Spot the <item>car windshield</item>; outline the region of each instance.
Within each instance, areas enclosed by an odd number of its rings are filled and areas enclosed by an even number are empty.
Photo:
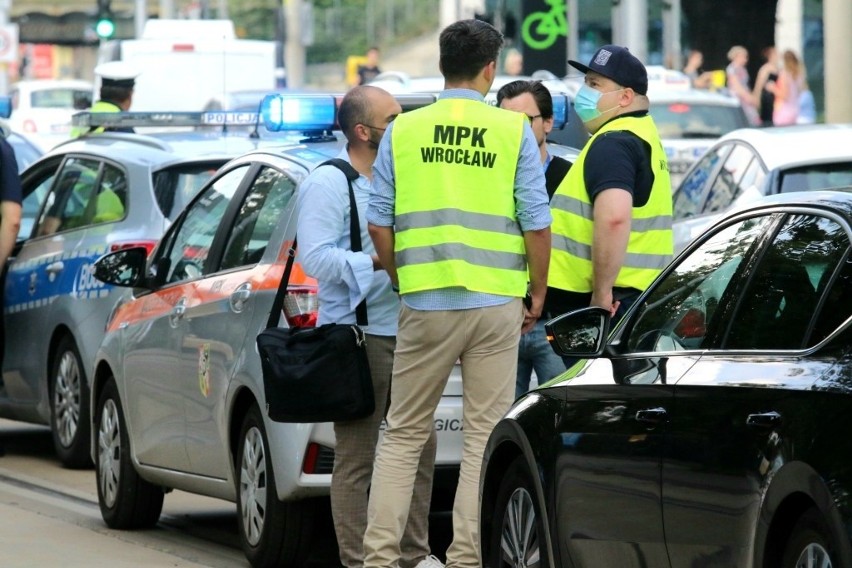
[[[220,160],[201,163],[183,164],[155,172],[153,176],[153,185],[157,202],[162,212],[170,221],[174,221],[185,207],[224,162]]]
[[[780,177],[780,193],[841,187],[852,186],[852,161],[838,163],[809,165],[790,169],[783,172]]]
[[[733,106],[680,102],[651,103],[650,112],[656,124],[661,138],[717,138],[731,131],[748,126],[746,118],[741,108]]]

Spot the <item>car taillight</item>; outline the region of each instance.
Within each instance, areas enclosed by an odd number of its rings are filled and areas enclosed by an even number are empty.
[[[285,316],[288,322],[291,327],[315,327],[317,320],[318,301],[315,289],[289,289],[285,298],[283,307]]]
[[[134,241],[130,242],[118,242],[110,244],[110,252],[132,248],[137,247],[144,247],[146,250],[146,256],[150,254],[156,245],[156,241]]]
[[[35,122],[30,119],[26,119],[23,124],[23,128],[24,132],[31,133],[37,133],[37,126]]]

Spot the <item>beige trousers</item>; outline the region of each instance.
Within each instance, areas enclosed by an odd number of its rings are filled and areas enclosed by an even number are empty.
[[[359,568],[363,566],[364,558],[363,540],[367,522],[368,492],[372,474],[380,425],[388,406],[395,342],[395,337],[368,335],[366,345],[373,383],[376,406],[375,414],[364,419],[335,423],[336,448],[331,489],[331,505],[341,564],[347,568]],[[412,568],[430,553],[428,538],[428,517],[430,506],[436,446],[436,438],[433,427],[417,467],[411,510],[401,541],[401,568]]]
[[[447,552],[447,567],[478,568],[480,564],[478,521],[478,484],[484,448],[492,429],[508,409],[513,400],[519,338],[523,317],[522,303],[519,298],[501,306],[453,311],[421,311],[402,306],[394,361],[388,427],[376,458],[368,510],[368,524],[364,539],[365,567],[397,568],[400,557],[400,541],[409,512],[416,473],[422,450],[433,429],[433,417],[452,368],[458,358],[462,361],[464,445],[458,486],[453,509],[453,540]]]

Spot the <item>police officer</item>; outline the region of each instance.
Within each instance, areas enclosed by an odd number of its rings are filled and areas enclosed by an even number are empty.
[[[89,112],[96,113],[115,113],[129,110],[132,102],[132,98],[135,86],[135,79],[139,76],[139,71],[131,65],[122,61],[111,61],[97,66],[93,72],[102,79],[99,94],[99,99],[91,108]],[[77,137],[84,134],[95,133],[107,131],[122,132],[135,132],[132,127],[116,127],[83,128],[75,127],[72,131],[72,137]]]
[[[553,197],[551,204],[554,218],[548,299],[560,313],[592,305],[608,309],[615,317],[620,317],[672,258],[673,250],[671,186],[665,153],[655,124],[648,112],[647,73],[643,64],[623,46],[605,45],[597,50],[588,66],[574,61],[568,63],[585,73],[585,83],[574,98],[575,110],[592,135]]]
[[[373,169],[373,188],[366,217],[379,259],[402,298],[394,360],[388,426],[376,458],[368,509],[368,525],[364,541],[365,567],[396,567],[399,561],[401,533],[409,515],[415,475],[423,447],[432,431],[434,414],[455,361],[462,359],[464,449],[453,511],[454,538],[447,552],[447,566],[479,567],[478,482],[484,448],[491,431],[513,401],[519,337],[522,329],[531,329],[541,312],[546,288],[551,219],[538,147],[528,121],[522,114],[486,105],[483,98],[493,84],[503,37],[494,27],[477,19],[454,22],[441,32],[439,65],[446,83],[437,103],[399,116],[385,131]],[[523,308],[522,298],[527,291],[528,267],[531,298],[530,309]]]

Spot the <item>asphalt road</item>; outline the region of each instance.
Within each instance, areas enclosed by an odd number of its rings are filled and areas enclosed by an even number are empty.
[[[175,491],[167,494],[160,522],[152,529],[137,531],[115,531],[107,528],[100,516],[94,470],[64,470],[54,455],[50,433],[47,428],[0,419],[0,445],[5,453],[0,458],[0,566],[7,568],[28,568],[36,566],[90,567],[103,565],[111,568],[138,567],[191,567],[230,568],[249,565],[239,548],[234,505],[225,501]],[[337,549],[327,500],[320,500],[319,520],[314,532],[315,543],[306,568],[337,568]],[[446,511],[433,513],[430,519],[432,552],[442,559],[451,537],[451,514]]]

